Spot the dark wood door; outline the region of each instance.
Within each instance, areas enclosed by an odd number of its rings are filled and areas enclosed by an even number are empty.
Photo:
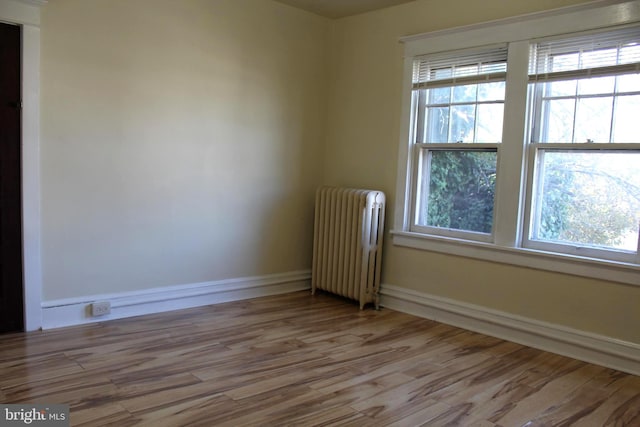
[[[0,23],[0,332],[19,331],[24,330],[23,306],[22,227],[21,167],[21,30],[19,26]]]

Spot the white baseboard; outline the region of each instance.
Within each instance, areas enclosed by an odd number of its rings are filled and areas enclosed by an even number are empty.
[[[310,281],[311,275],[309,271],[295,271],[286,273],[252,277],[230,279],[185,285],[155,288],[147,290],[86,296],[74,298],[46,301],[42,302],[42,329],[47,329],[98,322],[109,320],[201,306],[310,289]],[[106,315],[91,317],[91,304],[97,301],[109,301],[111,305],[111,313]]]
[[[399,311],[488,335],[595,364],[608,367],[636,375],[640,375],[640,345],[537,320],[483,307],[386,284],[381,287],[381,305]]]

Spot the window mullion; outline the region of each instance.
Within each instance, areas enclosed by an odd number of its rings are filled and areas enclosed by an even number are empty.
[[[525,162],[525,153],[524,138],[526,126],[529,48],[529,43],[525,41],[510,43],[508,53],[508,73],[506,81],[504,113],[503,139],[498,154],[498,162],[495,204],[494,231],[494,241],[496,245],[510,247],[518,247],[520,240],[521,209],[523,198],[524,179],[523,174]]]

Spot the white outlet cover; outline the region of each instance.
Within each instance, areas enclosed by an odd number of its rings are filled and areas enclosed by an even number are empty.
[[[91,304],[91,312],[92,316],[100,316],[108,314],[110,314],[111,310],[110,302],[106,301],[101,301],[103,302],[95,302]]]

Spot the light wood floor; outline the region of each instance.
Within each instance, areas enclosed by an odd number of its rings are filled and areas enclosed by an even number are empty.
[[[428,426],[640,426],[640,378],[601,367],[385,309],[359,311],[358,306],[326,294],[311,297],[307,291],[289,294],[43,332],[0,336],[0,401],[4,403],[63,403],[71,405],[71,425],[236,426],[262,425]]]

